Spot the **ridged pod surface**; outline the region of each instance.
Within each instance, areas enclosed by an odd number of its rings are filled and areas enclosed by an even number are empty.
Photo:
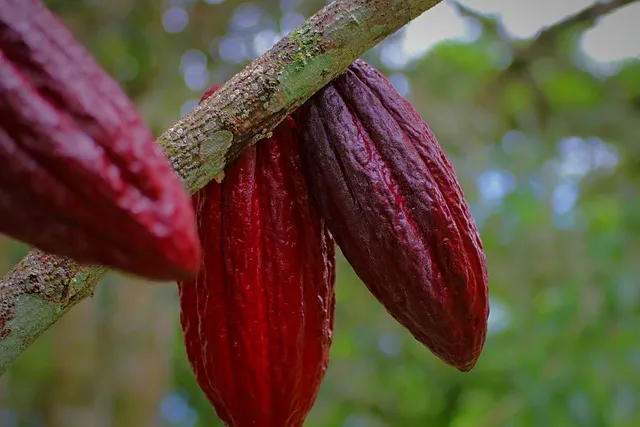
[[[2,0],[0,11],[0,232],[50,252],[73,257],[79,262],[102,264],[153,279],[172,280],[193,277],[199,264],[200,255],[194,214],[187,193],[134,106],[115,81],[105,72],[58,18],[38,0]]]
[[[296,129],[292,120],[288,118],[274,130],[272,137],[246,150],[226,168],[223,183],[211,182],[192,198],[197,215],[203,258],[199,274],[195,281],[179,282],[181,320],[187,353],[198,383],[213,405],[220,418],[230,427],[300,427],[312,406],[328,365],[334,318],[335,249],[333,239],[312,206],[300,167]]]
[[[295,115],[300,132],[302,160],[310,191],[320,212],[345,256],[363,282],[388,311],[421,342],[444,361],[462,371],[468,371],[475,365],[484,345],[489,310],[486,261],[478,231],[451,165],[432,132],[412,106],[396,92],[384,75],[359,59],[342,75],[315,95]]]

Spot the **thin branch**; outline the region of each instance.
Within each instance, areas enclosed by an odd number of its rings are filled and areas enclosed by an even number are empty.
[[[337,0],[318,12],[275,46],[236,75],[203,104],[181,119],[157,139],[190,193],[194,193],[215,178],[220,179],[225,166],[248,146],[267,136],[276,125],[316,92],[345,70],[359,56],[404,25],[443,0]],[[103,267],[80,266],[68,259],[51,256],[38,250],[33,250],[0,281],[0,375],[41,334],[74,305],[91,294],[106,271]]]
[[[573,67],[574,56],[568,55],[559,55],[558,51],[568,47],[573,49],[579,36],[597,23],[599,19],[623,7],[637,2],[639,0],[613,0],[605,2],[596,2],[572,15],[560,21],[541,29],[537,35],[528,41],[511,41],[505,35],[507,31],[498,16],[488,14],[483,14],[454,0],[450,1],[461,16],[477,21],[484,32],[490,37],[502,39],[502,45],[512,51],[512,60],[508,67],[495,75],[485,86],[480,96],[483,100],[483,104],[489,108],[503,99],[495,94],[501,94],[510,81],[516,81],[527,84],[533,91],[532,110],[534,114],[529,120],[537,120],[537,126],[543,126],[547,118],[550,106],[547,98],[539,88],[531,68],[536,61],[541,58],[553,58],[556,65]]]
[[[519,49],[515,52],[514,58],[508,70],[518,70],[523,68],[530,64],[538,58],[546,56],[554,56],[559,41],[561,41],[563,36],[569,34],[574,37],[593,27],[599,19],[623,7],[638,1],[639,0],[612,0],[607,2],[597,2],[566,18],[541,30],[531,43]]]
[[[540,33],[536,39],[542,42],[555,39],[557,35],[569,30],[580,29],[584,31],[596,24],[599,18],[604,16],[620,8],[633,3],[638,0],[611,0],[606,2],[597,2],[589,6],[561,21],[547,27]]]
[[[535,38],[544,42],[555,39],[559,34],[569,30],[582,29],[583,31],[595,25],[600,17],[604,16],[620,8],[638,1],[639,0],[611,0],[604,2],[595,2],[591,5],[572,15],[562,20],[543,29]],[[486,15],[479,12],[454,0],[451,3],[461,16],[474,19],[486,26],[496,26],[502,30],[501,22],[491,15]]]

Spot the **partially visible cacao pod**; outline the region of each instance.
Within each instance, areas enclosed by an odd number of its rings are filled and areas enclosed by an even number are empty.
[[[200,258],[194,214],[183,186],[133,105],[115,81],[107,75],[59,19],[38,0],[2,0],[0,13],[0,232],[51,252],[72,257],[80,262],[102,264],[153,279],[173,280],[195,276]]]
[[[484,345],[488,315],[488,281],[485,257],[477,228],[459,185],[453,168],[430,129],[408,102],[399,95],[385,76],[359,59],[341,76],[316,94],[297,112],[296,119],[300,132],[303,169],[307,176],[310,191],[320,212],[345,256],[363,282],[388,311],[421,342],[444,361],[462,371],[468,371],[475,365]]]
[[[273,136],[244,151],[226,170],[222,183],[212,182],[193,196],[203,253],[203,260],[197,280],[179,282],[182,327],[188,356],[198,382],[222,420],[230,427],[300,427],[313,404],[328,365],[333,326],[335,266],[334,242],[311,204],[299,163],[298,143],[294,122],[289,117],[274,130]]]

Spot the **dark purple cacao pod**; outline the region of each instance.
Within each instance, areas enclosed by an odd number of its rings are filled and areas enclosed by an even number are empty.
[[[479,234],[452,166],[430,129],[408,102],[399,95],[383,75],[359,59],[341,76],[316,94],[297,112],[296,119],[300,130],[303,167],[315,203],[341,249],[359,277],[393,317],[442,360],[462,371],[468,371],[475,365],[484,345],[488,315],[488,281],[485,256]]]
[[[105,72],[58,18],[37,0],[0,0],[0,232],[52,253],[69,256],[80,262],[102,264],[153,279],[173,280],[195,276],[200,258],[194,214],[187,193],[134,106],[115,81]]]
[[[314,402],[329,362],[335,303],[334,291],[335,273],[334,242],[312,205],[300,167],[296,129],[292,119],[288,118],[274,130],[273,136],[244,151],[226,170],[223,183],[212,182],[193,196],[193,201],[198,220],[203,259],[199,274],[194,281],[179,282],[181,320],[187,353],[198,383],[223,421],[230,427],[301,427]]]

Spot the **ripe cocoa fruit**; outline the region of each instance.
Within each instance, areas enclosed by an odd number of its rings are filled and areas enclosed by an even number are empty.
[[[489,308],[486,262],[479,234],[452,166],[430,129],[409,103],[399,95],[385,76],[359,59],[346,72],[320,91],[299,109],[295,118],[300,130],[302,164],[315,204],[345,256],[363,282],[394,318],[443,361],[462,371],[468,371],[475,365],[484,345]]]
[[[314,402],[328,364],[333,329],[335,265],[334,242],[312,205],[300,167],[295,123],[289,117],[273,131],[273,136],[244,151],[226,170],[223,183],[212,182],[193,196],[203,253],[202,265],[196,280],[179,282],[181,320],[187,353],[198,383],[209,399],[221,419],[230,427],[300,427]]]
[[[132,103],[113,79],[105,72],[58,18],[38,0],[3,0],[0,15],[0,232],[52,253],[69,256],[82,263],[97,263],[157,280],[174,280],[195,276],[200,259],[195,220],[189,197],[175,173]]]

